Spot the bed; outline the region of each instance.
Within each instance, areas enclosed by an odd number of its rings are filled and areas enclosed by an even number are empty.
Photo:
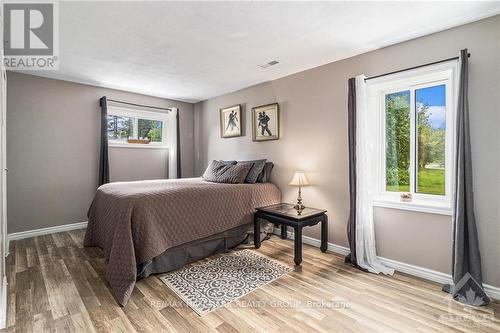
[[[238,245],[245,241],[252,229],[253,214],[256,207],[280,203],[281,193],[273,183],[239,184],[229,184],[208,182],[200,178],[183,179],[109,183],[99,187],[88,213],[89,220],[84,241],[84,246],[96,246],[102,248],[107,262],[106,278],[119,304],[126,305],[138,278],[175,269],[187,263]]]

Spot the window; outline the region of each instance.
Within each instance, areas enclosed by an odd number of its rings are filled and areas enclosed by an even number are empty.
[[[137,147],[164,147],[167,143],[165,126],[167,122],[167,115],[163,113],[146,111],[117,107],[108,107],[107,127],[108,133],[108,141],[111,146],[126,146],[133,145]],[[148,145],[128,142],[132,139],[150,140]]]
[[[127,139],[133,137],[133,130],[134,118],[112,115],[108,115],[108,139],[114,142],[123,142],[123,143],[127,142]]]
[[[385,137],[386,145],[385,149],[386,161],[386,180],[385,182],[387,191],[406,192],[410,191],[410,147],[411,143],[410,136],[410,91],[403,91],[385,94]]]
[[[148,138],[152,142],[162,142],[162,135],[163,121],[156,120],[142,119],[138,119],[138,138]]]
[[[415,192],[420,193],[444,196],[446,192],[445,186],[446,156],[445,152],[446,148],[446,85],[442,84],[414,90],[415,91],[416,127],[416,169]]]
[[[411,209],[416,207],[431,208],[429,211],[449,213],[451,192],[451,168],[454,115],[453,103],[455,63],[451,63],[388,76],[367,83],[369,94],[369,107],[377,111],[380,125],[378,132],[380,137],[378,150],[380,170],[379,175],[379,202],[390,202],[406,209]],[[401,192],[411,192],[413,198],[411,203],[401,203],[400,198]]]

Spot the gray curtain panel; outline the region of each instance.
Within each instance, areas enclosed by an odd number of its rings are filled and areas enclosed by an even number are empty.
[[[443,290],[451,293],[455,300],[466,304],[478,306],[487,305],[490,301],[483,288],[482,281],[481,261],[474,209],[473,185],[469,117],[468,88],[468,56],[467,49],[460,51],[460,61],[458,94],[455,159],[455,174],[454,181],[455,187],[453,195],[453,216],[452,269],[453,285],[444,285]]]
[[[105,96],[100,98],[101,114],[101,122],[100,145],[99,172],[98,184],[100,186],[104,184],[109,183],[109,164],[108,147],[107,124],[107,100]]]
[[[176,120],[176,124],[177,136],[176,140],[177,160],[176,162],[177,166],[177,178],[181,178],[182,173],[181,170],[181,158],[180,133],[180,112],[179,108],[177,111]]]
[[[354,265],[357,265],[356,256],[356,89],[355,78],[350,78],[348,81],[348,133],[349,155],[349,171],[350,203],[350,208],[347,229],[347,233],[350,251],[350,253],[346,256],[345,261]]]

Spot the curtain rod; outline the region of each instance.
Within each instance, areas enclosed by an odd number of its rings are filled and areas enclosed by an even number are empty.
[[[165,108],[152,106],[139,104],[122,101],[118,100],[110,99],[105,99],[108,101],[134,106],[138,107],[142,107],[161,110],[171,111],[171,108]]]
[[[442,60],[429,63],[404,69],[399,70],[382,74],[366,78],[365,77],[365,81],[393,74],[399,73],[405,71],[416,69],[423,67],[429,66],[454,60],[458,60],[459,59],[458,55],[457,57],[454,57]],[[469,58],[471,55],[469,52],[467,55]]]

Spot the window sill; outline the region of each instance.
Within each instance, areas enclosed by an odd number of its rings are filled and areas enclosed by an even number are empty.
[[[382,197],[377,199],[373,201],[373,206],[387,208],[405,210],[410,211],[427,213],[452,216],[452,210],[449,204],[445,202],[440,202],[425,200],[414,199],[412,202],[403,202],[398,198]]]
[[[113,148],[130,148],[149,149],[168,149],[168,146],[164,145],[148,144],[131,144],[123,143],[125,144],[114,143],[110,143],[109,142],[108,147]]]

